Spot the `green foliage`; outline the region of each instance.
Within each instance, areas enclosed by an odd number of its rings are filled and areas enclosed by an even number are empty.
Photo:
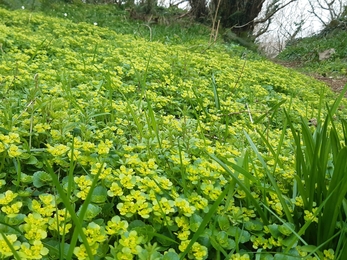
[[[184,36],[189,30],[176,38],[168,27],[165,34],[177,41],[167,41],[159,37],[154,41],[126,29],[107,28],[99,25],[100,12],[85,22],[80,21],[92,10],[87,6],[72,13],[59,11],[53,17],[25,10],[7,11],[0,8],[0,17],[3,22],[0,26],[0,97],[0,254],[3,259],[289,259],[306,256],[330,259],[341,257],[345,251],[345,190],[343,172],[346,167],[343,160],[346,150],[340,138],[346,143],[345,107],[341,95],[333,105],[335,97],[324,85],[293,71],[277,66],[238,46],[216,44],[212,46],[200,37]],[[317,117],[319,123],[326,113],[333,124],[314,129],[305,123],[308,118]],[[316,240],[312,240],[308,234],[318,226]],[[327,150],[322,149],[323,138],[329,138]],[[312,177],[311,169],[320,169],[320,176]],[[302,162],[307,162],[309,168],[300,167],[301,172],[295,169]],[[338,209],[332,208],[332,198],[341,205]],[[324,218],[334,221],[328,224],[319,221]],[[71,22],[72,14],[80,18]],[[318,196],[318,191],[325,192],[323,197]],[[328,210],[335,213],[328,217]],[[316,189],[314,185],[326,185]],[[329,108],[321,107],[326,102]],[[317,154],[321,160],[313,159]]]
[[[311,37],[300,39],[288,44],[288,45],[277,57],[280,59],[292,61],[301,62],[303,67],[302,69],[306,71],[319,73],[325,75],[347,75],[346,67],[347,41],[347,31],[345,30],[337,29],[325,35],[326,34],[319,34]],[[330,59],[321,61],[317,58],[319,53],[332,48],[336,49],[335,52]]]
[[[340,137],[335,124],[332,120],[340,102],[347,89],[347,84],[340,96],[335,102],[328,114],[323,124],[319,124],[312,134],[307,123],[302,122],[302,128],[300,136],[292,124],[291,127],[296,146],[296,181],[293,190],[296,197],[300,196],[302,200],[304,212],[314,212],[314,221],[318,223],[317,227],[311,227],[304,237],[307,242],[316,244],[328,248],[336,243],[336,236],[339,237],[340,242],[345,240],[345,235],[343,229],[336,233],[337,228],[336,224],[339,219],[345,225],[345,219],[343,206],[347,192],[347,179],[345,175],[347,165],[345,159],[347,148],[342,144],[346,141]],[[342,122],[345,130],[345,121]],[[346,134],[343,130],[343,138]]]

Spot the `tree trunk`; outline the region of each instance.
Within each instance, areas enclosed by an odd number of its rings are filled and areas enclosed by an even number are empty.
[[[189,0],[189,3],[191,8],[191,12],[197,21],[205,21],[208,14],[207,1],[205,0]]]
[[[254,28],[254,24],[253,21],[258,15],[261,12],[263,4],[265,0],[221,0],[220,6],[218,12],[218,16],[220,17],[220,21],[221,25],[225,28],[231,28],[235,33],[240,34],[246,32],[252,32]],[[213,6],[217,6],[219,0],[212,0]]]

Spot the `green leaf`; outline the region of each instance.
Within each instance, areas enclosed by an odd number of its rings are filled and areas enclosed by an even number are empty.
[[[166,231],[162,233],[164,234],[160,234],[156,232],[152,233],[152,235],[156,237],[158,242],[163,246],[168,247],[173,245],[174,244],[178,244],[178,242],[170,237],[170,233]]]
[[[52,182],[52,178],[50,174],[44,171],[38,171],[33,174],[33,185],[37,188],[39,188],[45,185],[47,185],[51,183]]]
[[[20,156],[20,159],[25,160],[26,160],[30,159],[31,155],[28,153],[24,153],[26,152],[22,153]]]
[[[88,204],[87,209],[84,215],[83,220],[88,221],[90,221],[94,219],[101,211],[102,210],[99,206],[91,204]],[[77,216],[80,216],[82,207],[80,207],[77,213]]]
[[[132,221],[129,225],[129,228],[130,230],[138,227],[143,227],[147,225],[141,220],[136,220]]]
[[[231,225],[228,217],[224,215],[221,215],[217,216],[217,218],[218,224],[221,230],[224,231],[228,230],[230,228],[230,224]]]
[[[327,202],[323,210],[323,215],[319,222],[323,224],[319,225],[321,229],[319,233],[319,242],[322,243],[326,240],[333,236],[336,227],[336,223],[339,217],[341,217],[341,208],[343,200],[347,193],[347,177],[346,173],[347,169],[347,147],[344,147],[338,154],[335,164],[334,172],[331,180],[329,185],[328,192],[329,197],[327,198]]]
[[[194,232],[196,232],[201,224],[203,220],[203,218],[197,214],[193,214],[190,219],[190,229]]]
[[[292,230],[295,230],[295,225],[292,223],[286,223],[280,226],[278,226],[278,231],[282,234],[286,236],[288,236],[292,234]]]
[[[331,111],[331,115],[334,115],[339,106],[340,103],[345,95],[347,91],[347,83],[341,91],[338,97],[339,98],[336,98],[334,103],[332,107],[331,108],[330,113]]]
[[[268,227],[273,238],[274,237],[276,239],[278,239],[281,233],[279,231],[279,226],[276,224],[271,224],[273,225],[268,225]]]
[[[91,202],[99,204],[100,203],[104,203],[107,199],[107,189],[103,186],[97,186],[93,191],[91,199]]]
[[[56,240],[50,239],[50,240],[43,242],[44,246],[48,249],[49,249],[49,256],[53,259],[58,259],[65,258],[66,256],[70,245],[66,243],[62,244],[61,242]],[[59,258],[60,257],[62,258]]]
[[[26,216],[25,214],[17,214],[14,216],[7,215],[5,218],[5,222],[11,226],[17,226],[23,223]]]
[[[222,253],[225,257],[227,254],[227,253],[222,246],[216,239],[216,237],[212,236],[214,237],[210,237],[210,242],[214,249],[216,249],[217,252],[222,252]]]
[[[33,182],[33,176],[28,175],[24,173],[21,173],[21,182],[25,184]]]
[[[82,136],[82,132],[80,128],[75,128],[72,130],[72,134],[74,137],[78,136]],[[98,115],[94,115],[94,117],[96,116]]]
[[[263,223],[261,221],[257,220],[250,220],[245,223],[245,228],[250,231],[261,231],[263,228]]]
[[[262,156],[259,152],[257,148],[248,134],[244,131],[244,133],[247,139],[253,150],[257,156],[257,157],[261,163],[270,182],[281,204],[285,214],[288,220],[292,223],[294,223],[294,221],[290,211],[282,193],[274,177],[269,171],[267,165]],[[268,224],[268,221],[264,222]]]
[[[238,227],[234,227],[234,225],[232,228],[231,226],[227,232],[230,236],[235,237],[235,241],[237,241],[241,243],[245,243],[249,241],[251,236],[249,232]]]
[[[5,135],[9,134],[10,131],[2,127],[0,127],[0,132],[3,134],[7,134]]]
[[[302,260],[302,257],[300,257],[288,255],[281,253],[277,253],[276,255],[275,253],[274,260]]]
[[[298,239],[297,234],[293,233],[290,236],[282,240],[282,244],[288,248],[290,248],[296,245],[298,241]]]
[[[248,242],[249,240],[250,242],[250,238],[251,236],[249,232],[245,230],[241,230],[240,234],[238,235],[238,239],[237,241],[243,244],[244,243]]]
[[[266,113],[254,120],[254,124],[258,124],[263,118],[268,117],[269,117],[269,113],[272,111],[274,112],[283,104],[287,102],[286,98],[285,100],[283,100],[277,103],[273,106],[271,107],[269,111],[266,112]],[[273,114],[272,117],[274,114],[273,112]]]
[[[0,237],[1,235],[3,239],[7,245],[10,249],[16,260],[20,260],[21,259],[19,255],[18,254],[18,253],[13,246],[10,241],[9,241],[4,233],[0,232]]]
[[[260,252],[262,253],[260,253],[255,254],[257,255],[256,256],[255,260],[272,260],[275,258],[272,255],[264,252],[262,252],[260,251],[262,251],[262,249],[258,249],[257,252]]]
[[[216,240],[221,246],[226,247],[224,246],[228,245],[228,234],[224,231],[218,231],[220,232],[216,232],[215,236]]]
[[[180,259],[179,255],[175,252],[169,252],[165,254],[164,255],[162,259],[163,260],[178,260]]]
[[[30,156],[26,161],[26,164],[33,165],[37,164],[38,162],[38,160],[35,156],[31,155]]]
[[[143,243],[147,243],[151,241],[153,239],[155,231],[156,231],[153,226],[149,225],[144,225],[146,226],[139,226],[132,229],[133,230],[135,230],[137,232],[138,236],[142,236],[143,240]]]

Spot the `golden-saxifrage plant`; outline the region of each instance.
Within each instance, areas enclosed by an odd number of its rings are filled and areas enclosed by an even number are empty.
[[[166,45],[115,33],[108,29],[85,23],[76,24],[68,20],[69,14],[62,20],[24,11],[9,12],[1,9],[0,15],[4,23],[0,25],[1,57],[0,168],[1,239],[2,258],[103,259],[157,258],[162,259],[198,259],[239,258],[285,257],[293,234],[291,205],[284,206],[295,198],[288,199],[289,189],[294,184],[294,150],[289,131],[282,131],[285,114],[281,108],[286,107],[295,123],[300,122],[300,116],[311,117],[320,113],[316,83],[292,71],[285,70],[264,60],[242,60],[220,44],[206,50],[206,42],[198,41],[185,45]],[[305,252],[294,245],[288,253],[293,257]],[[227,167],[223,167],[207,154],[221,159]],[[273,166],[273,172],[265,169],[264,164]],[[264,161],[254,159],[255,154]],[[249,133],[246,139],[243,129]],[[229,167],[240,174],[229,171]]]

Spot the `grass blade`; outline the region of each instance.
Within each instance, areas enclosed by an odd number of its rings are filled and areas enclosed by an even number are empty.
[[[212,76],[212,86],[214,95],[215,105],[218,110],[220,109],[220,104],[219,97],[217,89],[217,84],[216,86],[215,77],[213,73]]]
[[[82,213],[83,207],[87,207],[87,202],[88,196],[90,196],[89,200],[90,200],[93,189],[92,188],[94,187],[91,187],[84,204],[83,204],[81,212],[81,216],[77,216],[77,215],[74,208],[71,204],[70,201],[61,185],[57,175],[55,174],[53,170],[49,164],[46,159],[46,164],[45,162],[47,172],[51,175],[52,179],[53,184],[54,183],[55,187],[67,210],[68,210],[75,225],[75,231],[73,236],[76,236],[76,238],[78,234],[81,238],[86,249],[89,258],[93,260],[93,255],[90,247],[87,240],[82,228],[82,223],[83,215]],[[75,247],[75,243],[72,239],[67,257],[67,259],[72,259],[73,250]],[[97,177],[96,175],[95,178]],[[85,209],[84,212],[85,214]]]
[[[0,234],[3,238],[5,242],[10,249],[12,253],[16,260],[21,260],[21,258],[18,253],[15,249],[11,243],[5,235],[4,233],[0,232]]]
[[[257,156],[263,167],[275,191],[281,204],[285,214],[287,218],[290,223],[294,223],[294,221],[287,204],[284,199],[281,191],[278,186],[276,181],[270,172],[264,160],[253,142],[248,134],[244,131],[244,133],[253,150]]]
[[[343,147],[337,157],[333,175],[328,189],[329,198],[329,202],[325,206],[322,218],[320,221],[322,222],[321,228],[322,228],[321,236],[319,236],[318,240],[321,244],[326,238],[330,238],[334,233],[336,227],[336,223],[338,218],[341,213],[342,202],[344,198],[347,193],[347,175],[345,174],[347,171],[347,147]]]
[[[208,212],[204,218],[196,232],[194,234],[187,247],[180,257],[181,260],[185,259],[184,258],[188,253],[192,247],[193,245],[204,231],[207,225],[211,220],[213,215],[214,215],[218,208],[218,207],[228,192],[231,184],[228,184],[225,188],[223,192],[221,193]]]
[[[155,115],[151,105],[151,103],[149,99],[147,99],[148,117],[149,115],[148,122],[148,127],[153,129],[156,135],[160,150],[161,148],[162,150],[161,140],[159,136],[159,132],[158,123],[156,121]]]
[[[265,214],[261,208],[259,203],[258,202],[252,195],[250,191],[245,185],[237,176],[237,175],[232,172],[226,164],[225,164],[213,154],[208,155],[223,167],[226,172],[235,180],[240,187],[246,194],[252,202],[253,206],[255,207],[261,218],[264,223],[264,224],[268,224],[268,220]],[[240,173],[243,174],[246,172],[242,170]],[[247,175],[244,176],[247,178],[248,172]]]

